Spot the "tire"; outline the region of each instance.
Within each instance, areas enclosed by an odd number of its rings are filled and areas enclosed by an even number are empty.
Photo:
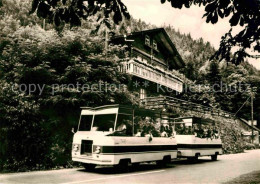
[[[93,171],[95,169],[96,165],[94,164],[89,164],[86,163],[82,164],[86,171]]]
[[[130,160],[120,160],[119,164],[114,166],[116,170],[124,172],[129,172],[129,168]]]
[[[211,160],[213,161],[217,161],[217,156],[219,155],[211,155]]]
[[[166,167],[167,164],[171,162],[171,157],[169,156],[164,156],[163,160],[156,161],[156,164],[160,167]]]
[[[198,160],[199,154],[197,154],[193,157],[188,157],[187,160],[193,162],[197,162]]]
[[[163,160],[158,160],[160,161],[156,161],[156,165],[160,167],[165,167],[166,166],[166,162]]]

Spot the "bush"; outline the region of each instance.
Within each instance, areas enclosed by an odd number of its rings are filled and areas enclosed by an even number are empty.
[[[256,149],[256,146],[254,144],[250,143],[246,142],[248,143],[245,143],[244,148],[245,150],[249,150]]]
[[[0,131],[0,170],[21,171],[62,167],[72,167],[71,158],[71,146],[72,138],[71,127],[73,127],[78,123],[79,111],[81,106],[92,106],[116,103],[132,103],[134,99],[131,94],[126,88],[122,91],[98,91],[87,91],[72,89],[67,85],[87,84],[90,85],[95,84],[100,82],[112,84],[122,84],[126,83],[128,76],[117,71],[119,58],[115,56],[117,51],[121,52],[119,47],[109,50],[106,57],[101,53],[102,49],[102,40],[97,37],[91,37],[87,30],[65,31],[63,36],[59,36],[53,31],[44,31],[38,26],[26,27],[22,27],[12,34],[11,38],[7,37],[0,41],[1,48],[0,53],[0,120],[1,124]],[[40,95],[39,90],[30,93],[29,89],[22,91],[18,89],[21,84],[28,86],[32,84],[44,86],[44,89]],[[53,84],[66,85],[60,89],[56,89]],[[4,45],[1,43],[5,41]]]

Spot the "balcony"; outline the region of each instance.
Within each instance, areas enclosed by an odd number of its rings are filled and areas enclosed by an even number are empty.
[[[183,90],[183,81],[176,76],[171,72],[164,69],[160,67],[151,65],[151,64],[141,61],[136,58],[133,58],[128,61],[122,62],[121,61],[120,70],[122,72],[124,72],[137,77],[147,80],[166,87],[173,90],[178,92],[182,92]]]

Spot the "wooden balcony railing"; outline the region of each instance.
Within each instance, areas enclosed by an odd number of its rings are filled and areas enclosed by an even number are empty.
[[[150,64],[142,62],[135,58],[128,61],[124,62],[121,63],[121,71],[138,77],[155,83],[159,85],[161,85],[176,91],[178,92],[182,92],[183,90],[183,81],[179,78],[169,71],[165,71],[165,70],[159,67],[154,66]]]

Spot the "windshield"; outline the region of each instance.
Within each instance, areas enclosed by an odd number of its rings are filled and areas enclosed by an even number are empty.
[[[82,115],[81,118],[79,127],[79,131],[90,131],[93,117],[93,115]]]
[[[101,115],[95,115],[92,130],[101,131],[112,131],[114,130],[114,126],[115,122],[116,114],[103,114]]]

